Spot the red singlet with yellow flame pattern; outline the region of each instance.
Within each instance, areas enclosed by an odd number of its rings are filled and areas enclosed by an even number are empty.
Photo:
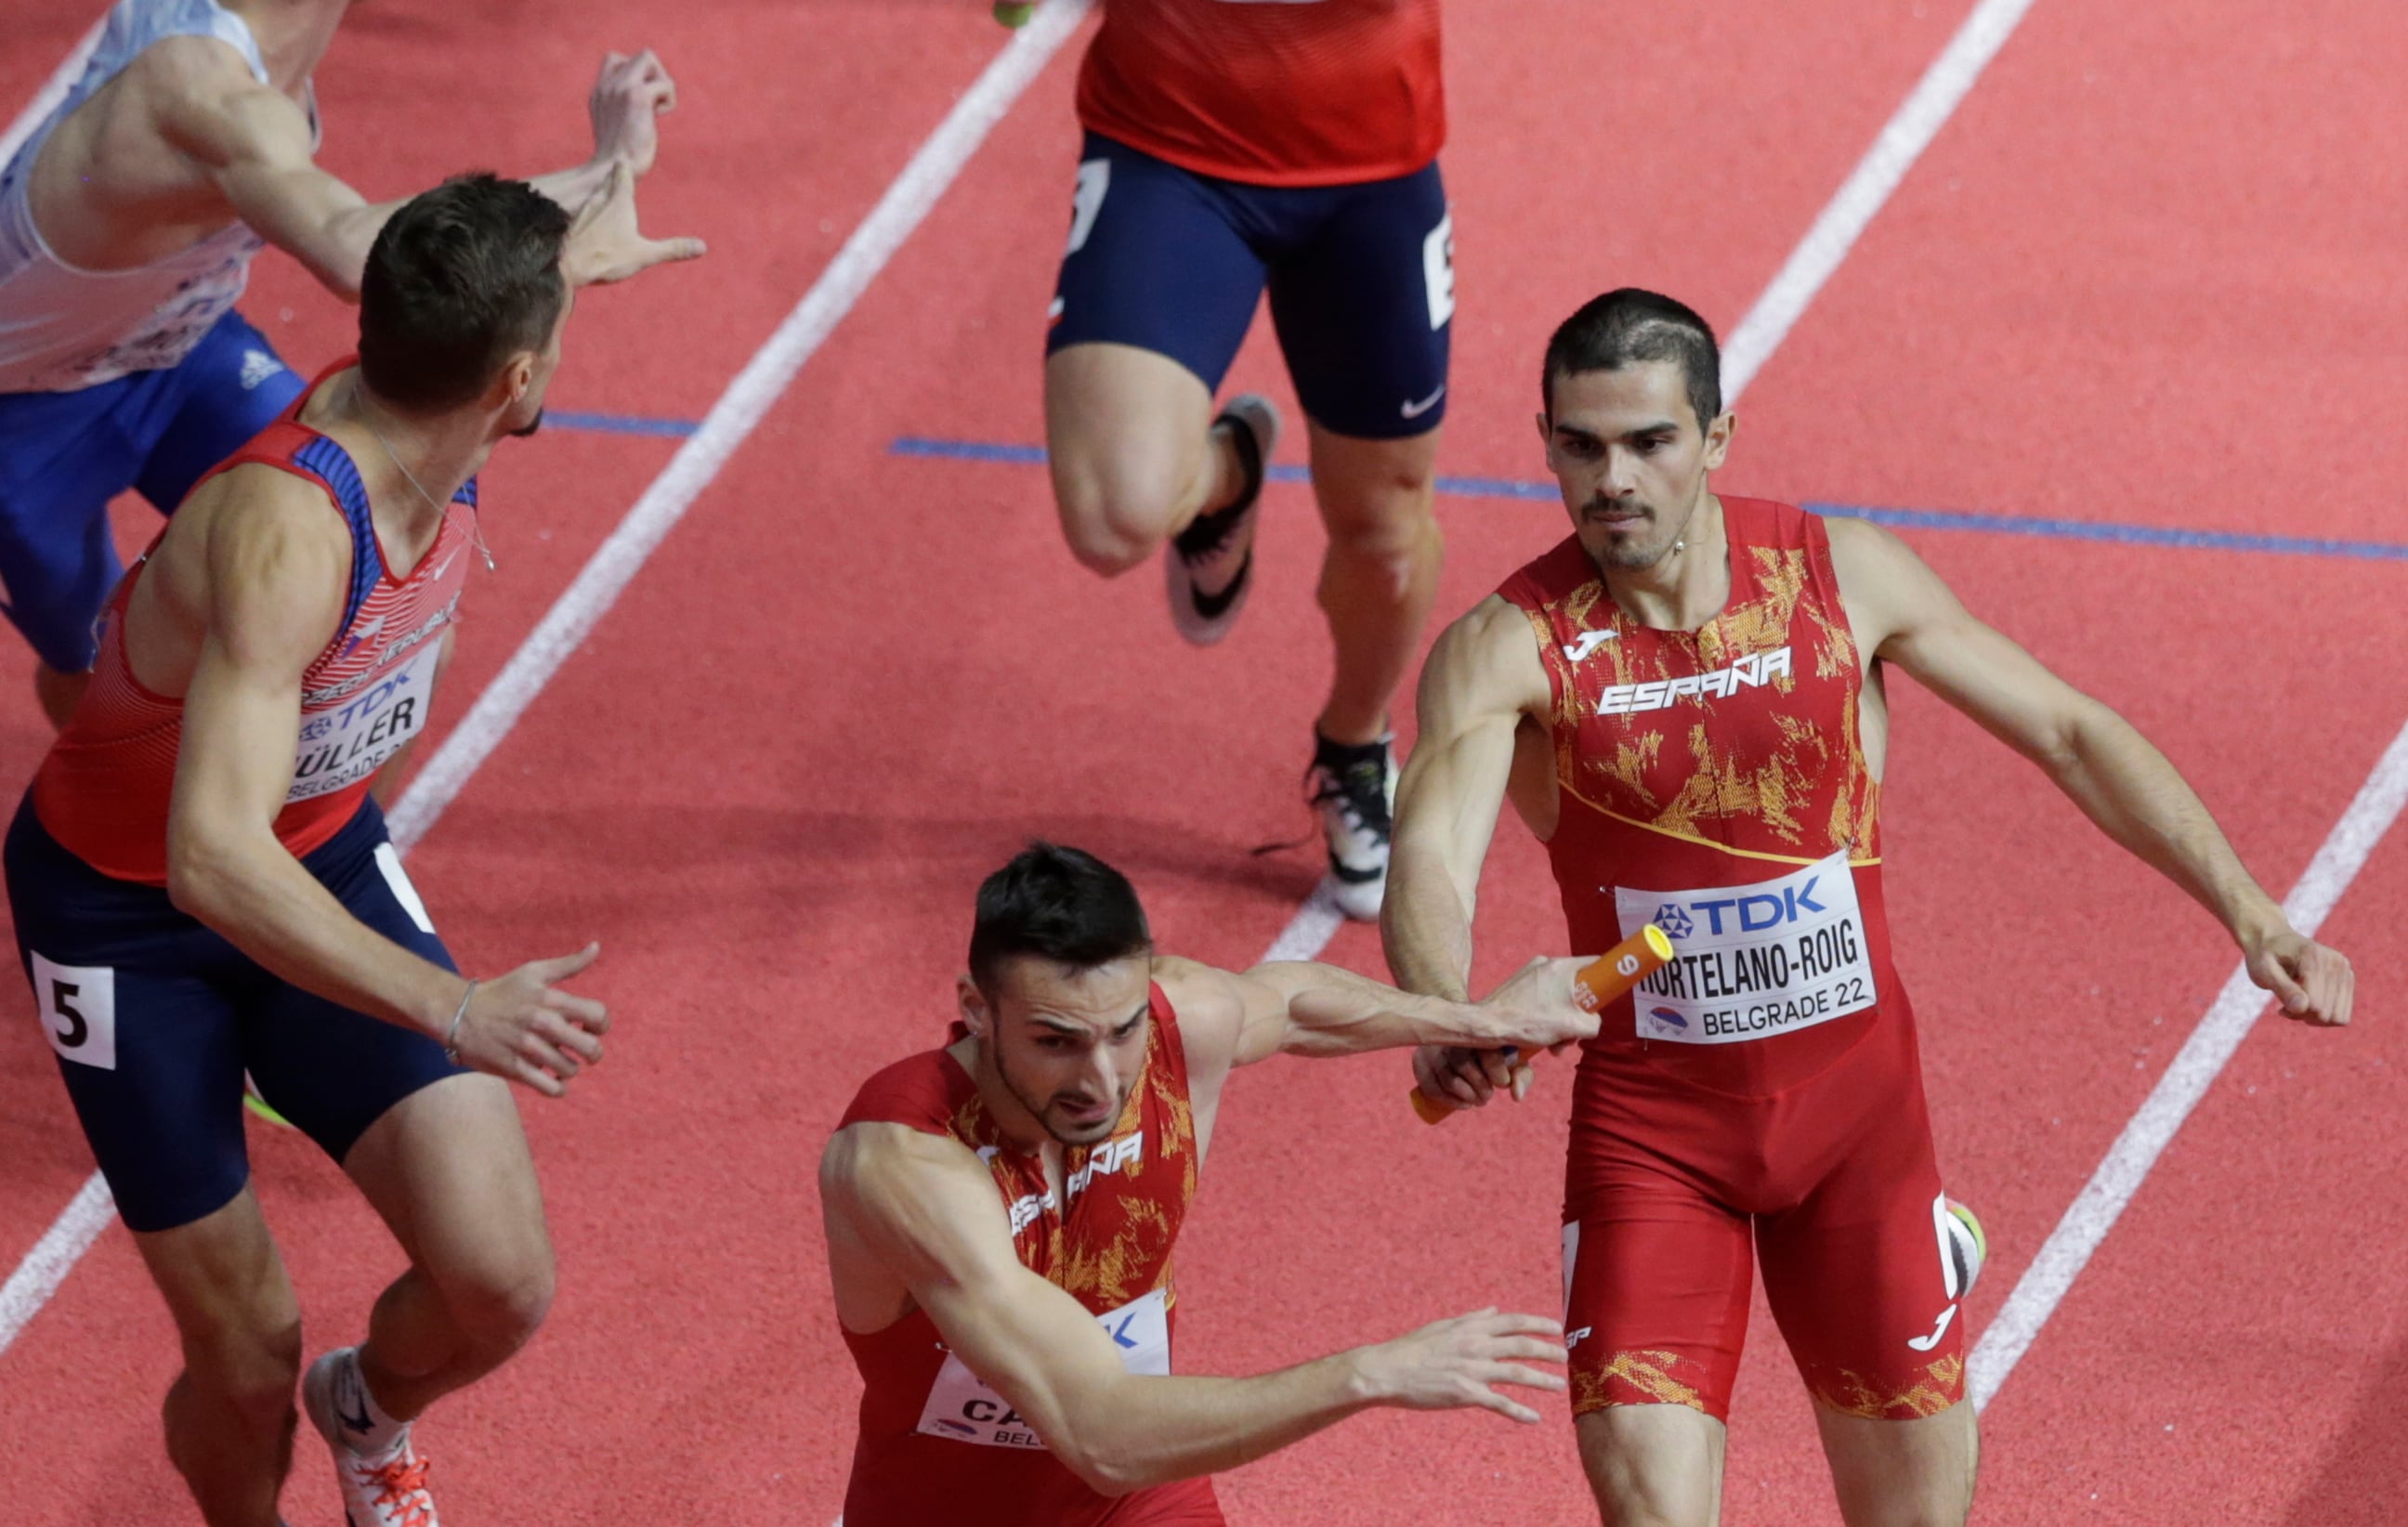
[[[1931,1414],[1962,1397],[1963,1330],[1910,1008],[1890,959],[1877,837],[1878,782],[1864,752],[1860,708],[1865,674],[1821,521],[1785,504],[1724,497],[1731,590],[1723,611],[1696,630],[1653,630],[1621,612],[1576,537],[1520,570],[1498,592],[1526,615],[1549,678],[1559,821],[1547,846],[1576,952],[1598,953],[1652,920],[1671,937],[1677,957],[1607,1011],[1577,1074],[1565,1205],[1567,1327],[1575,1413],[1623,1404],[1678,1403],[1724,1416],[1747,1322],[1751,1252],[1808,1387],[1827,1406],[1853,1414],[1900,1419]]]
[[[974,1080],[944,1049],[915,1055],[880,1071],[862,1088],[838,1127],[867,1121],[896,1123],[958,1141],[987,1163],[1008,1211],[1020,1262],[1073,1295],[1105,1325],[1131,1373],[1168,1374],[1174,1315],[1170,1255],[1197,1181],[1197,1149],[1185,1057],[1174,1011],[1158,985],[1151,991],[1151,1030],[1143,1074],[1108,1141],[1064,1150],[1062,1196],[1051,1191],[1041,1161],[1005,1141],[985,1108]],[[843,1514],[844,1527],[919,1527],[945,1521],[976,1521],[980,1527],[1216,1527],[1223,1521],[1208,1478],[1196,1478],[1110,1498],[1095,1491],[1048,1451],[1032,1428],[948,1350],[930,1318],[917,1307],[881,1332],[843,1334],[865,1384],[858,1439]]]
[[[1881,900],[1876,783],[1863,754],[1857,712],[1862,672],[1820,524],[1798,508],[1727,497],[1731,587],[1724,611],[1695,631],[1651,630],[1621,613],[1576,537],[1521,571],[1499,591],[1529,618],[1550,680],[1561,815],[1549,849],[1575,949],[1605,949],[1653,920],[1672,937],[1677,957],[1615,1009],[1590,1051],[1601,1060],[1656,1065],[1720,1090],[1758,1096],[1813,1075],[1864,1036],[1882,995],[1895,989]]]

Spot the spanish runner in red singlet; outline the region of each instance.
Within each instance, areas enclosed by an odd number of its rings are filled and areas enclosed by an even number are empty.
[[[107,607],[93,675],[7,831],[4,867],[20,953],[79,1120],[183,1340],[184,1365],[164,1405],[167,1449],[211,1527],[272,1527],[290,1455],[295,1386],[332,1450],[350,1527],[438,1527],[411,1420],[508,1359],[542,1320],[553,1271],[539,1194],[508,1080],[552,1096],[602,1054],[603,1006],[555,985],[593,962],[595,948],[478,981],[461,978],[385,832],[376,792],[423,729],[471,564],[481,558],[475,478],[498,440],[537,427],[576,286],[651,264],[624,165],[579,221],[526,183],[465,177],[408,201],[385,221],[365,261],[359,358],[336,364],[260,435],[198,485]],[[298,1306],[249,1183],[241,1109],[246,1071],[270,1104],[337,1162],[391,1227],[410,1265],[380,1298],[365,1342],[326,1353],[302,1376]]]
[[[844,1527],[908,1527],[974,1519],[984,1527],[1197,1527],[1222,1521],[1208,1476],[1271,1452],[1368,1406],[1484,1407],[1526,1422],[1538,1417],[1491,1386],[1562,1389],[1560,1377],[1524,1365],[1562,1357],[1560,1326],[1542,1318],[1482,1311],[1276,1373],[1239,1379],[1174,1377],[1174,1247],[1198,1179],[1229,1069],[1281,1052],[1326,1057],[1430,1042],[1550,1044],[1595,1033],[1596,1020],[1572,1003],[1573,960],[1534,962],[1482,1003],[1414,998],[1330,965],[1276,963],[1238,976],[1155,953],[1136,892],[1117,872],[1080,850],[1038,843],[982,884],[952,1042],[889,1065],[862,1087],[824,1154],[820,1176],[838,1316],[865,1385]]]
[[[1582,1458],[1605,1520],[1701,1524],[1717,1520],[1727,1406],[1746,1325],[1753,1243],[1770,1305],[1811,1394],[1845,1520],[1961,1522],[1971,1504],[1976,1443],[1964,1391],[1962,1295],[1980,1262],[1933,1161],[1911,1006],[1889,958],[1876,820],[1888,723],[1882,665],[1896,664],[2036,761],[2095,821],[2214,913],[2289,1014],[2315,1024],[2346,1022],[2354,992],[2348,962],[2292,931],[2172,765],[2127,723],[1971,615],[1901,541],[1870,524],[1709,492],[1731,439],[1712,331],[1693,311],[1657,294],[1626,289],[1596,299],[1557,330],[1546,355],[1541,431],[1573,522],[1573,535],[1517,573],[1440,639],[1421,680],[1421,738],[1400,791],[1394,886],[1383,920],[1390,963],[1409,990],[1459,995],[1469,962],[1473,896],[1498,806],[1508,795],[1550,852],[1574,948],[1597,953],[1650,920],[1671,935],[1678,957],[1606,1013],[1576,1078],[1564,1215],[1569,1360]],[[1430,1093],[1468,1106],[1528,1080],[1501,1055],[1434,1047],[1416,1054],[1416,1077]]]
[[[1310,769],[1338,905],[1354,918],[1375,917],[1385,875],[1393,788],[1388,706],[1418,645],[1435,595],[1441,543],[1431,506],[1438,432],[1445,410],[1454,289],[1452,223],[1437,158],[1445,136],[1438,0],[1329,0],[1272,4],[1208,0],[1111,0],[1086,56],[1077,95],[1084,139],[1046,347],[1047,436],[1057,506],[1071,551],[1096,573],[1117,577],[1161,551],[1174,625],[1192,643],[1217,643],[1234,623],[1250,588],[1259,492],[1281,430],[1278,410],[1257,393],[1212,402],[1265,295],[1308,426],[1313,490],[1329,536],[1319,595],[1333,637],[1334,669]]]

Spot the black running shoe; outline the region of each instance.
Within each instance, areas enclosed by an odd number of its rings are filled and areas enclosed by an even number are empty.
[[[1379,918],[1390,853],[1393,799],[1398,771],[1388,735],[1362,748],[1343,748],[1322,742],[1310,776],[1314,787],[1310,803],[1320,811],[1337,906],[1351,919],[1368,921]]]
[[[1282,427],[1278,410],[1268,399],[1250,392],[1231,399],[1214,422],[1231,427],[1246,477],[1245,488],[1232,505],[1198,517],[1166,548],[1164,563],[1168,601],[1174,626],[1186,640],[1199,646],[1214,644],[1226,634],[1242,607],[1251,583],[1252,554],[1261,487]]]

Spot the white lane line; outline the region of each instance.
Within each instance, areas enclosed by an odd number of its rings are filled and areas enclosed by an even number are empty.
[[[45,1304],[88,1248],[114,1216],[114,1201],[102,1177],[94,1172],[0,1288],[0,1350],[5,1350],[23,1325]],[[97,45],[105,28],[106,16],[93,25],[0,136],[0,165],[5,165],[72,88]]]
[[[410,785],[390,816],[390,835],[405,851],[424,835],[611,605],[650,555],[927,214],[1010,107],[1084,20],[1092,0],[1050,0],[1010,41],[927,139],[838,254],[589,562]],[[95,1173],[11,1277],[0,1296],[0,1352],[5,1352],[108,1221],[114,1208],[103,1180]]]
[[[0,1290],[0,1351],[7,1345],[57,1290],[76,1263],[114,1216],[114,1201],[103,1177],[94,1172]]]
[[[0,136],[0,164],[6,164],[25,140],[72,88],[101,38],[107,19],[96,21],[36,93]]]
[[[1257,963],[1307,962],[1316,959],[1346,920],[1334,901],[1335,880],[1326,875]]]
[[[391,816],[390,834],[404,850],[420,839],[608,610],[657,546],[760,421],[791,381],[925,217],[1017,98],[1083,21],[1091,0],[1056,0],[1039,8],[938,127],[807,294],[732,383],[692,435],[411,783]]]
[[[1929,67],[1765,290],[1723,343],[1721,371],[1726,404],[1734,403],[1780,345],[2028,10],[2034,0],[1981,0]],[[1344,921],[1328,899],[1326,885],[1317,888],[1276,939],[1265,960],[1313,960]]]
[[[1769,360],[2030,8],[2033,0],[1982,0],[1966,19],[1742,322],[1727,336],[1721,358],[1726,402],[1735,401]]]
[[[2250,980],[2244,964],[2236,969],[2185,1045],[2076,1197],[1980,1339],[1970,1361],[1970,1391],[1978,1410],[1993,1399],[2149,1174],[2157,1159],[2226,1065],[2272,999]],[[2313,937],[2408,802],[2408,726],[2402,726],[2284,904],[2285,913],[2298,932]]]

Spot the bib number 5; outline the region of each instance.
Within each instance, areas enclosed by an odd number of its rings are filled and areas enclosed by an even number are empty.
[[[38,1013],[52,1049],[64,1061],[108,1070],[117,1069],[113,968],[61,965],[32,952],[31,964]]]

